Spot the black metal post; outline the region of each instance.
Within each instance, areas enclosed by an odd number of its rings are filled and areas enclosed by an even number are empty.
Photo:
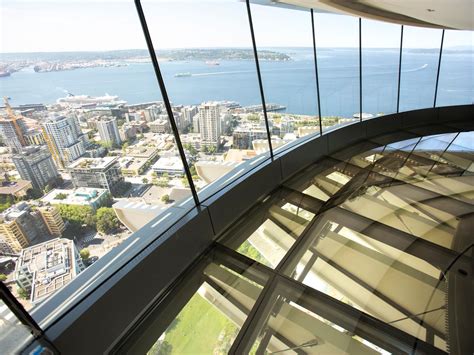
[[[362,122],[362,101],[363,103],[362,96],[362,21],[360,17],[359,19],[359,81],[360,97],[359,104],[360,118],[360,122]]]
[[[195,204],[198,205],[200,204],[186,157],[180,138],[178,129],[174,118],[173,113],[159,65],[154,48],[140,0],[135,0],[135,4],[142,28],[154,69],[156,78],[158,82],[166,110],[169,117],[170,123],[178,149],[185,171]]]
[[[252,41],[255,60],[258,79],[261,98],[266,128],[268,140],[270,155],[273,161],[273,151],[271,141],[271,136],[269,126],[267,111],[262,80],[261,75],[259,63],[256,43],[254,31],[252,18],[249,0],[246,0],[247,10]]]
[[[395,112],[399,113],[400,100],[400,96],[401,78],[401,73],[402,59],[403,39],[404,27],[405,26],[401,25],[401,29],[400,46],[399,65],[398,79],[398,83],[397,102],[397,111]]]
[[[323,132],[322,129],[322,120],[321,111],[320,104],[321,106],[320,97],[319,81],[318,70],[317,56],[316,45],[315,29],[314,20],[314,16],[313,9],[311,9],[311,20],[312,28],[313,48],[314,60],[315,68],[315,72],[316,86],[317,96],[318,108],[319,120],[320,134],[321,136]]]
[[[440,71],[442,55],[443,50],[443,46],[444,40],[445,31],[443,28],[442,32],[440,48],[438,65],[436,81],[434,98],[434,102],[433,107],[436,107],[437,98],[439,79]]]
[[[56,354],[59,354],[59,352],[54,345],[46,336],[41,328],[10,291],[6,285],[2,282],[0,282],[0,298],[3,302],[11,311],[20,322],[29,328],[34,339],[47,346],[52,351]]]

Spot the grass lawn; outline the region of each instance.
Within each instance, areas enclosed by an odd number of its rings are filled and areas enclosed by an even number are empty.
[[[225,354],[231,345],[231,342],[238,331],[237,326],[229,320],[211,304],[196,293],[178,315],[178,320],[167,332],[164,340],[172,346],[172,354]]]

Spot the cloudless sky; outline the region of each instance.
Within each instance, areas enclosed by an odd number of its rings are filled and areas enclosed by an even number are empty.
[[[0,52],[87,51],[146,48],[133,0],[43,1],[0,0]],[[156,49],[165,48],[213,47],[250,47],[251,43],[245,3],[234,0],[143,0],[143,6]],[[312,46],[310,15],[308,11],[298,11],[258,5],[251,5],[258,47],[308,47]],[[317,45],[323,47],[358,47],[358,18],[346,16],[323,14],[316,14]],[[400,26],[392,24],[363,20],[363,47],[399,47]],[[404,48],[439,48],[441,35],[440,30],[405,27]],[[473,45],[473,32],[447,31],[445,47]]]

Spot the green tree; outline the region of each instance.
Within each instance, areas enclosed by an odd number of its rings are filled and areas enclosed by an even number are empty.
[[[115,211],[111,208],[106,207],[102,207],[97,210],[96,218],[97,216],[97,231],[105,233],[109,233],[117,229],[121,224],[116,215]]]
[[[86,247],[84,250],[83,248],[80,252],[81,259],[84,261],[88,260],[90,256],[90,253],[88,249]]]
[[[29,299],[30,295],[24,288],[18,288],[18,294],[21,298],[26,300]]]
[[[58,193],[54,198],[57,200],[63,200],[67,198],[67,194],[62,193]]]
[[[27,199],[38,199],[42,197],[43,197],[43,192],[39,189],[32,188],[27,190]]]
[[[170,198],[168,194],[166,194],[161,197],[161,201],[162,201],[166,204],[170,202]]]
[[[4,274],[0,274],[0,281],[3,282],[7,280],[7,276]]]
[[[83,206],[69,205],[59,204],[59,210],[61,217],[77,227],[79,227],[84,224],[90,227],[94,228],[96,225],[96,219],[93,209],[89,206]]]
[[[143,184],[148,184],[149,181],[148,178],[144,177],[142,180]]]

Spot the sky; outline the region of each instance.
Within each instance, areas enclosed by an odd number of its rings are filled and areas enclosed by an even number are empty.
[[[0,0],[0,52],[104,51],[109,50],[146,48],[133,0],[67,1]],[[251,42],[245,3],[235,0],[142,0],[143,6],[155,48],[232,47],[251,47]],[[251,5],[257,45],[261,47],[311,47],[312,41],[310,15],[308,11],[298,11],[258,5]],[[317,13],[315,17],[317,45],[321,47],[358,47],[358,19],[353,17]],[[400,26],[363,19],[363,46],[373,48],[395,48],[399,46]],[[404,48],[439,48],[441,36],[440,30],[405,27]],[[447,31],[445,38],[445,47],[473,45],[473,32]]]

